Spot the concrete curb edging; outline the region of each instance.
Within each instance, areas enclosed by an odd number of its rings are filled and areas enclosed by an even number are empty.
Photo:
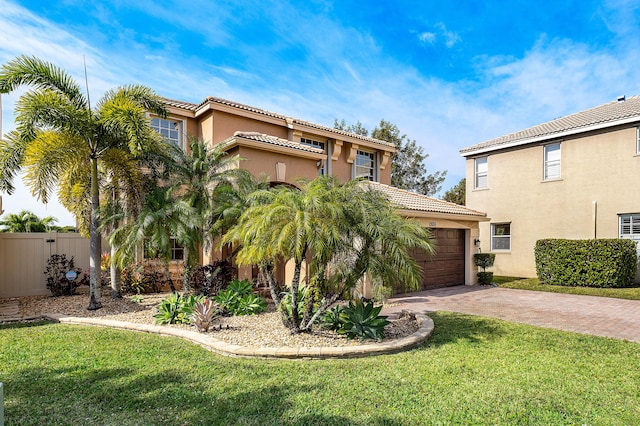
[[[232,357],[274,359],[330,359],[353,358],[396,353],[416,347],[423,343],[433,332],[434,326],[432,319],[423,314],[415,313],[420,326],[416,332],[409,336],[385,342],[379,342],[354,346],[328,347],[247,347],[228,343],[196,331],[177,328],[96,318],[74,317],[57,314],[47,314],[39,316],[3,320],[3,322],[43,319],[47,319],[64,324],[95,326],[150,333],[165,336],[178,337],[199,345],[210,351],[220,355]]]

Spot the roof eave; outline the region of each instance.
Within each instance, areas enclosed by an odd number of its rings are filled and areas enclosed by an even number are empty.
[[[549,140],[560,138],[602,129],[631,123],[640,121],[640,116],[635,116],[624,119],[609,122],[596,124],[590,126],[577,128],[555,133],[529,138],[516,140],[508,143],[491,146],[468,151],[461,150],[460,153],[462,157],[468,157],[504,149],[535,143],[543,142]]]
[[[316,160],[326,160],[326,155],[321,153],[317,153],[279,145],[268,143],[269,142],[258,141],[246,138],[235,136],[220,143],[226,151],[237,146],[247,147],[265,151],[274,152],[305,158]]]
[[[448,220],[469,221],[485,222],[491,220],[484,214],[479,213],[475,214],[472,213],[468,214],[454,213],[436,212],[420,210],[416,210],[405,208],[398,208],[397,210],[401,215],[406,217],[425,218],[444,219]]]

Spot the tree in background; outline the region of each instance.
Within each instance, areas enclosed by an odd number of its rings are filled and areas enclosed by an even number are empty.
[[[391,186],[430,196],[440,191],[446,176],[447,171],[438,171],[428,175],[424,162],[429,156],[417,142],[408,138],[406,134],[402,134],[396,125],[381,118],[379,125],[371,132],[371,137],[393,143],[397,151],[392,159],[391,168]],[[354,125],[346,125],[345,120],[334,119],[334,128],[358,134],[364,136],[368,136],[369,132],[359,121]]]
[[[26,210],[24,210],[16,214],[7,214],[5,218],[0,221],[0,232],[20,233],[25,232],[48,232],[60,229],[52,224],[58,221],[56,218],[51,216],[40,218],[35,214]]]
[[[466,203],[465,198],[466,200],[466,178],[462,178],[455,186],[446,191],[443,197],[444,200],[450,202],[461,205],[465,205]]]
[[[0,141],[0,190],[11,194],[14,190],[12,181],[22,167],[26,169],[25,179],[33,195],[45,203],[54,189],[58,188],[61,202],[82,222],[77,205],[89,211],[90,263],[90,299],[88,310],[101,309],[101,267],[100,198],[100,184],[104,178],[103,170],[108,167],[111,150],[118,150],[127,156],[136,156],[150,148],[160,140],[160,135],[151,128],[148,112],[165,117],[166,111],[164,101],[148,88],[136,85],[120,87],[106,92],[93,109],[88,94],[83,93],[80,86],[61,68],[35,57],[19,56],[0,67],[0,93],[9,93],[24,85],[32,87],[16,103],[16,129],[7,139]]]

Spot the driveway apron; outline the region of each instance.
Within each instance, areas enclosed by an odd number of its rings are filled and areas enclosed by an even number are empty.
[[[480,286],[457,286],[396,296],[387,302],[389,306],[384,308],[382,313],[388,315],[407,309],[423,313],[439,311],[447,311],[478,315],[549,328],[627,340],[640,343],[640,301],[588,296],[553,293]]]

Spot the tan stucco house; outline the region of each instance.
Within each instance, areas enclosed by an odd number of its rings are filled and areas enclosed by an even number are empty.
[[[537,240],[544,238],[586,239],[597,238],[629,238],[640,241],[640,194],[633,183],[640,181],[640,96],[628,98],[622,97],[615,101],[471,146],[459,151],[466,160],[466,204],[469,208],[486,212],[490,220],[480,223],[480,247],[482,251],[496,253],[494,272],[499,275],[536,277],[534,247]]]
[[[484,213],[465,207],[391,187],[391,159],[395,151],[393,144],[372,138],[358,135],[219,98],[209,97],[199,104],[166,99],[169,114],[166,118],[152,117],[152,126],[170,141],[186,149],[186,141],[188,134],[200,138],[214,145],[222,144],[229,153],[244,158],[238,165],[256,175],[267,175],[271,182],[294,184],[300,178],[312,179],[321,174],[330,174],[343,181],[355,178],[366,178],[377,188],[387,194],[405,216],[415,218],[433,231],[438,243],[438,253],[432,258],[416,252],[415,257],[423,267],[423,288],[476,283],[476,276],[471,259],[479,230],[478,223],[487,219]],[[291,267],[283,264],[278,273],[278,280],[288,282]],[[240,277],[255,278],[250,267],[239,271]],[[215,253],[202,260],[206,262],[216,257]]]

